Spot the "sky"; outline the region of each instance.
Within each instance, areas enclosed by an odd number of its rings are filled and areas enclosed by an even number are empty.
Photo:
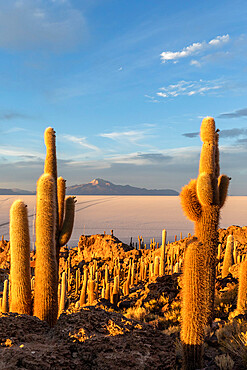
[[[221,172],[231,177],[230,195],[247,195],[247,4],[245,0],[191,1],[151,0],[7,0],[0,3],[0,187],[34,190],[38,178],[43,172],[45,153],[43,134],[46,127],[54,127],[57,137],[58,174],[67,180],[67,186],[89,182],[95,178],[102,178],[117,184],[160,189],[170,188],[178,191],[192,178],[197,177],[201,144],[198,133],[203,116],[213,116],[220,131],[220,148]]]

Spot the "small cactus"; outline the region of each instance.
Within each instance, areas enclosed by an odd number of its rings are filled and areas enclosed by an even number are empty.
[[[28,222],[27,206],[20,200],[16,200],[12,205],[10,211],[10,244],[11,260],[10,273],[11,289],[10,312],[16,312],[19,314],[24,314],[31,315],[31,290],[30,267],[30,242]]]
[[[81,291],[80,300],[80,306],[82,306],[86,304],[86,295],[87,289],[88,273],[88,269],[85,269],[84,272],[84,276],[83,283]]]
[[[233,235],[228,235],[224,258],[223,262],[222,273],[222,278],[225,278],[229,273],[229,268],[234,264],[233,255],[234,239]]]
[[[164,228],[162,231],[162,244],[160,250],[161,250],[160,263],[160,268],[159,275],[161,276],[165,275],[165,254],[166,238],[166,231]]]
[[[8,313],[9,311],[9,282],[7,278],[4,282],[4,286],[2,302],[1,309],[2,313]]]
[[[65,270],[62,275],[62,281],[60,297],[59,308],[59,316],[65,309],[67,298],[67,278]]]
[[[93,280],[89,280],[88,285],[88,297],[89,305],[93,304],[93,303],[95,299],[95,281]]]

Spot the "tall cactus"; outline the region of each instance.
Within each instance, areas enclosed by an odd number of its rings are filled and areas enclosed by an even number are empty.
[[[10,246],[11,258],[10,275],[11,287],[10,310],[12,312],[16,312],[20,314],[31,314],[31,291],[30,268],[30,242],[28,222],[27,206],[20,200],[16,200],[12,205],[10,209]]]
[[[230,178],[225,175],[219,176],[220,169],[219,164],[218,133],[215,127],[215,122],[213,118],[209,117],[202,120],[200,135],[203,143],[201,152],[198,178],[190,181],[190,183],[183,188],[180,195],[182,207],[185,214],[190,220],[195,222],[195,235],[202,244],[205,258],[203,271],[205,282],[205,304],[208,309],[205,318],[206,322],[210,322],[212,318],[214,303],[215,275],[215,265],[218,241],[218,226],[220,209],[224,204],[227,194],[228,187]]]
[[[195,241],[189,245],[185,254],[184,269],[182,279],[182,301],[181,314],[182,320],[181,335],[181,339],[183,347],[184,357],[184,363],[183,370],[192,370],[201,368],[202,366],[203,343],[204,339],[204,313],[205,309],[204,300],[204,281],[202,272],[204,267],[203,262],[204,257],[203,252],[202,243]]]
[[[56,226],[56,187],[54,179],[50,174],[43,174],[39,179],[37,185],[36,227],[36,257],[35,280],[34,314],[35,315],[42,320],[46,321],[52,328],[55,324],[57,319],[58,309],[57,291],[58,285],[58,280],[56,256],[56,244],[55,240]]]
[[[73,229],[75,209],[75,197],[67,197],[65,200],[65,180],[60,176],[57,180],[57,169],[56,146],[56,138],[54,128],[49,127],[45,130],[44,139],[47,151],[44,168],[44,173],[48,173],[54,178],[55,182],[55,205],[56,229],[55,233],[56,243],[56,253],[57,263],[59,263],[59,254],[60,248],[68,242],[71,235]],[[65,210],[65,217],[64,214],[64,203],[66,203]]]

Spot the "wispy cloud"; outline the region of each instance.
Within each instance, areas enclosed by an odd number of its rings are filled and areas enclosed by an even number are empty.
[[[227,113],[223,113],[218,116],[218,118],[234,118],[243,117],[247,117],[247,108],[245,108],[243,109],[237,110],[233,112]]]
[[[85,20],[80,11],[72,7],[70,2],[62,1],[58,1],[48,2],[36,0],[32,0],[18,1],[10,0],[1,4],[0,21],[0,47],[8,49],[15,49],[20,50],[24,49],[46,47],[53,50],[62,50],[72,47],[80,41],[86,33],[86,27]]]
[[[247,129],[245,128],[232,128],[234,129],[229,129],[221,130],[220,133],[220,137],[225,138],[235,138],[241,136],[247,136]]]
[[[198,136],[199,134],[199,132],[192,132],[188,133],[183,133],[182,135],[189,138],[193,138]]]
[[[28,149],[18,147],[4,146],[2,145],[0,148],[0,155],[2,155],[8,157],[21,157],[25,158],[30,157],[28,158],[36,159],[44,156],[43,155],[43,154],[38,152],[32,151],[32,153],[30,153],[30,149],[26,150]]]
[[[166,87],[160,87],[162,88],[158,89],[162,91],[156,93],[157,96],[164,98],[176,97],[182,95],[190,96],[197,95],[204,95],[210,93],[214,93],[218,91],[223,88],[224,84],[220,81],[218,80],[204,81],[206,80],[192,81],[187,81],[181,80],[183,81],[180,81],[176,84],[172,84]]]
[[[218,47],[228,42],[230,38],[228,34],[222,36],[218,36],[207,43],[206,41],[194,43],[188,46],[183,48],[182,50],[173,52],[171,51],[165,51],[160,54],[162,63],[164,63],[168,61],[177,61],[182,58],[188,57],[199,54],[203,51],[210,49],[213,47]]]
[[[100,150],[101,149],[96,146],[87,142],[87,138],[85,137],[78,137],[71,135],[63,135],[63,138],[79,145],[91,150],[99,152]]]
[[[129,142],[134,143],[138,146],[138,142],[146,138],[148,133],[150,133],[150,129],[148,128],[145,130],[131,130],[120,132],[103,133],[99,134],[99,136],[110,139],[120,142]]]
[[[224,129],[219,131],[220,138],[237,138],[243,136],[247,136],[247,129],[245,128],[233,128],[231,129]],[[189,138],[193,138],[198,136],[199,134],[199,132],[192,132],[188,133],[183,133],[182,135]],[[238,141],[240,142],[244,139],[240,139]]]
[[[149,95],[144,95],[147,99],[148,97],[148,102],[154,103],[158,103],[161,102],[154,97]]]
[[[0,120],[3,121],[7,121],[19,119],[23,120],[26,119],[31,119],[32,117],[26,114],[20,113],[21,112],[9,111],[4,111],[0,112]]]
[[[118,155],[112,156],[108,159],[111,163],[135,165],[139,166],[148,165],[160,164],[165,162],[169,162],[172,158],[172,156],[166,154],[165,156],[162,152],[156,153],[140,153],[136,152],[138,153],[131,153],[123,155]]]
[[[201,63],[197,60],[194,60],[194,59],[190,61],[190,65],[198,67],[201,67]]]

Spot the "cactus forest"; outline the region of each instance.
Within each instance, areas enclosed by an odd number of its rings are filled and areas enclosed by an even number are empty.
[[[185,216],[194,223],[194,234],[175,236],[175,241],[168,242],[166,224],[160,232],[163,241],[159,243],[153,238],[149,241],[138,235],[137,243],[131,239],[129,244],[124,243],[114,235],[114,230],[93,235],[81,234],[76,246],[69,248],[67,244],[72,234],[76,207],[76,196],[66,196],[66,180],[57,176],[56,136],[53,128],[48,127],[44,134],[46,153],[44,172],[37,181],[35,224],[35,249],[31,250],[29,217],[29,209],[23,200],[17,199],[11,205],[9,216],[9,241],[2,236],[1,247],[1,269],[0,330],[1,348],[0,369],[115,369],[119,368],[134,369],[247,369],[247,269],[246,250],[247,234],[246,227],[230,226],[226,229],[219,229],[220,212],[227,199],[230,177],[226,174],[220,174],[219,132],[212,117],[205,117],[201,123],[200,136],[202,142],[198,175],[182,188],[180,195],[181,206]]]

